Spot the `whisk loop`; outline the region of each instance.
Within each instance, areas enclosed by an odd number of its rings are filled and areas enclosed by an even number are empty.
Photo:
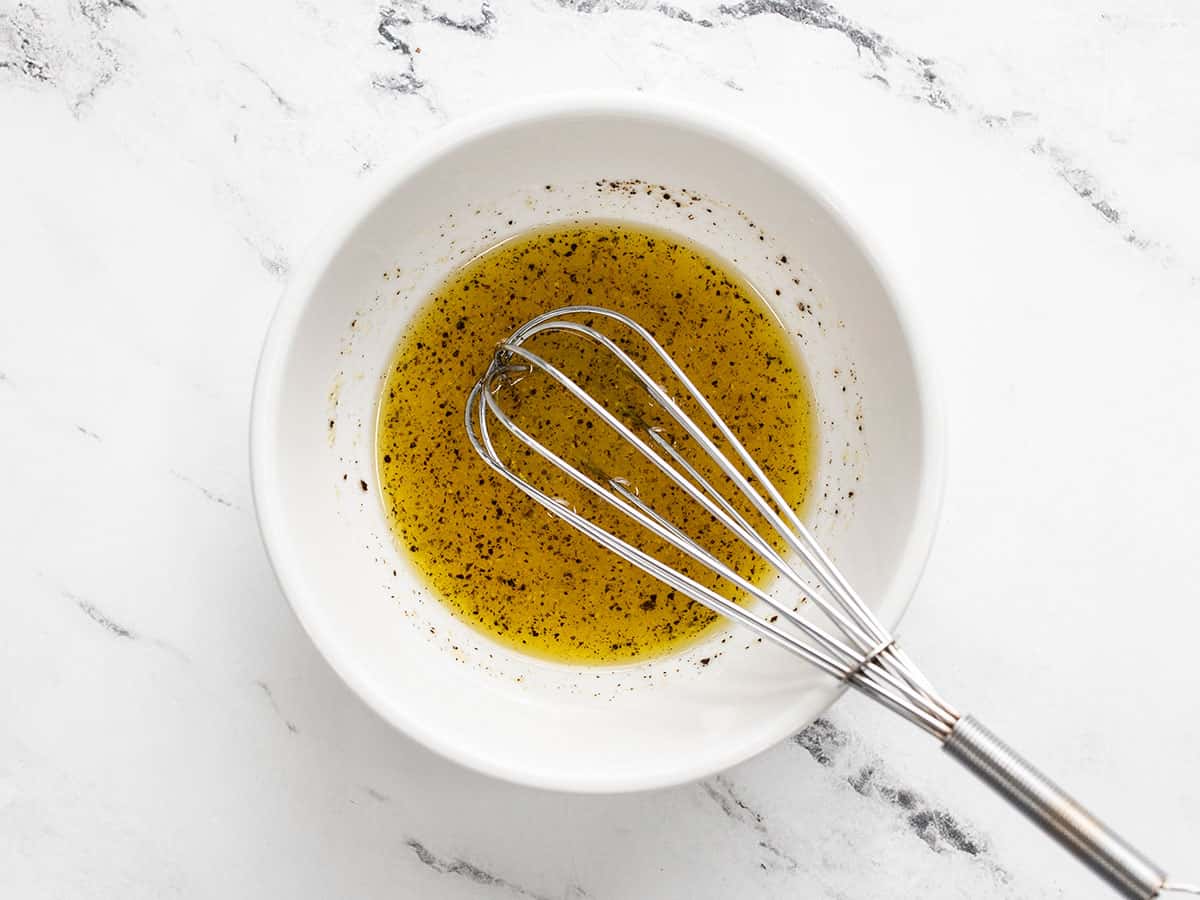
[[[471,445],[492,469],[540,505],[615,554],[694,601],[770,640],[884,705],[940,740],[944,748],[1096,871],[1124,896],[1147,900],[1168,891],[1192,891],[1189,886],[1167,883],[1164,872],[1080,807],[1076,802],[969,715],[963,716],[947,703],[881,624],[718,413],[650,332],[627,316],[600,306],[565,306],[533,318],[500,344],[489,367],[468,396],[465,419]],[[541,373],[630,445],[630,449],[756,554],[802,597],[822,612],[832,629],[799,614],[795,607],[741,575],[689,535],[685,523],[667,521],[622,475],[612,476],[587,460],[568,460],[526,430],[502,407],[500,395],[534,373]],[[732,591],[754,599],[771,611],[765,615],[696,580],[532,483],[500,458],[488,422],[493,421],[540,459],[606,505],[730,584]],[[592,343],[645,393],[652,405],[708,460],[737,492],[727,497],[668,437],[666,431],[626,405],[616,413],[528,344],[540,334],[559,333]],[[640,346],[643,359],[662,364],[689,404],[699,409],[703,426],[625,349],[629,341]],[[782,553],[735,505],[737,496],[751,507],[786,549]],[[621,343],[592,324],[599,320],[618,327]]]

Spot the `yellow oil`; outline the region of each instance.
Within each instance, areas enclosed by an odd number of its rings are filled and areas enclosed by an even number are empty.
[[[649,329],[701,389],[794,508],[803,512],[815,464],[816,414],[803,366],[784,329],[755,289],[725,264],[678,236],[621,223],[600,222],[548,227],[505,241],[463,266],[429,297],[400,340],[380,398],[376,447],[381,496],[397,543],[454,613],[504,645],[538,657],[570,663],[620,664],[668,653],[696,640],[716,627],[717,616],[629,565],[550,515],[488,469],[469,445],[464,425],[465,400],[502,339],[537,313],[568,304],[593,304],[624,312]],[[609,429],[588,424],[580,408],[563,393],[521,385],[513,387],[514,418],[524,413],[571,461],[631,480],[642,497],[748,578],[759,584],[767,575],[750,551],[646,466],[630,462],[631,452]],[[612,406],[639,396],[636,386],[591,363],[581,342],[549,337],[536,347]],[[553,478],[501,434],[496,444],[523,474],[627,539],[635,528],[594,504],[581,490]],[[708,585],[719,583],[672,549],[639,537],[637,542]]]

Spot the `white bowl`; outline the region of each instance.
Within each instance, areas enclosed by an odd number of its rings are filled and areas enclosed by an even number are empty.
[[[818,536],[887,625],[894,627],[911,597],[932,541],[941,494],[943,443],[937,404],[893,282],[818,179],[744,128],[703,113],[636,98],[541,101],[444,129],[399,167],[378,177],[294,272],[266,338],[254,395],[250,443],[254,496],[262,534],[281,586],[312,640],[347,684],[394,726],[438,752],[474,769],[519,783],[561,790],[611,792],[657,788],[701,778],[745,760],[807,724],[839,696],[841,686],[778,649],[731,630],[673,657],[618,668],[572,667],[533,660],[502,647],[450,615],[394,545],[378,498],[373,448],[376,399],[390,354],[408,319],[445,274],[497,240],[545,222],[598,218],[635,220],[680,233],[731,261],[758,287],[799,341],[821,413],[819,490],[809,518]]]

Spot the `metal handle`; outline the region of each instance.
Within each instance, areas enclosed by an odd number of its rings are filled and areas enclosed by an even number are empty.
[[[1166,873],[1088,812],[1066,793],[971,716],[963,716],[943,745],[946,751],[992,787],[1124,896],[1136,900],[1153,900],[1166,886]]]

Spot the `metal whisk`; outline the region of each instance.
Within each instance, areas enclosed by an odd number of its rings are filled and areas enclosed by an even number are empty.
[[[883,627],[713,407],[647,330],[620,313],[594,306],[568,306],[548,312],[523,325],[498,347],[490,365],[469,396],[465,418],[471,444],[490,467],[546,509],[614,553],[698,603],[754,631],[888,707],[941,741],[944,749],[991,786],[1126,897],[1147,900],[1169,891],[1200,894],[1200,887],[1168,882],[1164,871],[1114,833],[971,716],[962,715],[949,705]],[[623,479],[599,472],[585,461],[570,461],[525,430],[500,404],[504,389],[539,371],[629,444],[630,452],[641,457],[758,555],[825,615],[836,631],[821,627],[753,583],[688,536],[687,523],[667,521]],[[643,389],[655,407],[706,455],[733,488],[781,540],[787,555],[760,533],[730,499],[664,435],[662,429],[636,417],[615,413],[552,363],[529,348],[531,339],[547,333],[569,335],[593,345]],[[502,459],[489,428],[492,421],[577,485],[771,610],[769,618],[743,606],[596,523],[567,502],[529,482]],[[641,359],[662,362],[706,423],[703,428],[628,351],[639,344]],[[604,322],[621,335],[618,342],[591,323]]]

